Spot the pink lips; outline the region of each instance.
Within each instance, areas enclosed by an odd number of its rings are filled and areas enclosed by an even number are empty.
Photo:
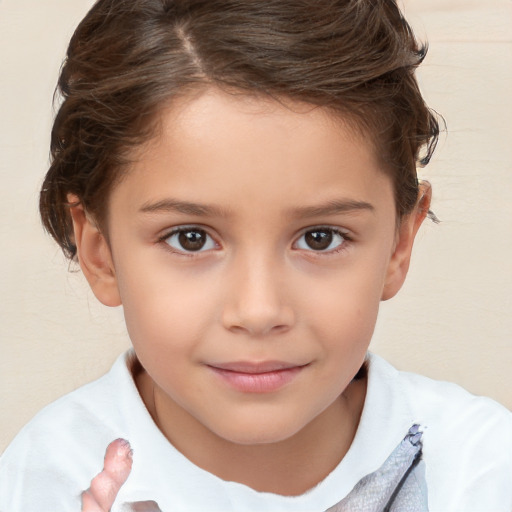
[[[268,361],[260,363],[242,362],[237,362],[209,365],[213,372],[223,379],[227,384],[239,391],[247,393],[267,393],[276,391],[294,379],[306,365],[297,365],[276,361]]]

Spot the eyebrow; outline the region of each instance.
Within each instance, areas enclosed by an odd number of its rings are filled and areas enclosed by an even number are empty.
[[[301,218],[324,216],[337,215],[335,214],[350,213],[360,211],[365,211],[374,212],[375,210],[374,206],[368,202],[352,200],[336,199],[321,205],[305,206],[291,210],[292,215]]]
[[[191,215],[205,217],[211,216],[224,217],[228,217],[228,211],[218,206],[171,199],[164,199],[156,202],[148,202],[142,205],[139,211],[146,213],[181,213],[187,215]],[[334,215],[344,213],[348,213],[360,211],[367,211],[374,212],[375,208],[368,202],[352,200],[338,199],[333,200],[321,205],[305,206],[294,208],[288,212],[293,216],[299,218],[303,218]]]
[[[188,215],[201,216],[215,216],[224,217],[228,214],[226,210],[220,207],[212,205],[195,203],[194,202],[182,201],[171,199],[164,199],[156,202],[148,202],[142,205],[139,211],[145,213],[174,213],[176,212]]]

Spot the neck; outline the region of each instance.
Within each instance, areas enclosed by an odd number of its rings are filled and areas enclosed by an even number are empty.
[[[160,430],[177,449],[194,464],[224,480],[241,483],[259,491],[293,496],[302,494],[319,483],[336,467],[346,454],[354,438],[362,411],[366,389],[366,379],[352,381],[338,399],[312,421],[293,436],[278,442],[250,445],[234,443],[222,438],[209,430],[175,403],[169,403],[169,399],[154,383],[146,372],[142,371],[136,378],[137,387],[149,411]]]

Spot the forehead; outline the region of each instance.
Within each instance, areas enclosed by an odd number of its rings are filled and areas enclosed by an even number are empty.
[[[333,108],[319,106],[305,101],[301,101],[285,96],[272,96],[232,88],[224,90],[217,87],[206,87],[200,85],[179,96],[167,105],[163,105],[157,115],[158,125],[161,129],[152,141],[158,143],[163,140],[157,136],[177,132],[185,133],[184,128],[196,129],[204,126],[206,131],[197,132],[197,137],[211,134],[211,129],[228,128],[236,124],[259,122],[251,127],[255,130],[266,123],[276,129],[291,129],[296,126],[322,127],[322,131],[335,133],[341,130],[345,138],[349,137],[355,141],[368,143],[368,152],[374,147],[373,139],[368,137],[368,131],[354,116]],[[215,125],[210,124],[215,116]]]
[[[196,202],[216,202],[226,206],[249,206],[251,198],[263,200],[269,204],[274,197],[275,208],[310,202],[319,203],[345,196],[355,201],[365,201],[364,195],[375,195],[374,200],[384,191],[392,190],[390,181],[379,165],[373,143],[352,127],[352,123],[325,109],[308,104],[289,100],[277,100],[253,95],[227,93],[212,88],[176,101],[160,111],[158,126],[154,137],[136,152],[129,172],[115,190],[124,189],[125,200],[140,205],[142,201],[155,201],[166,195]]]

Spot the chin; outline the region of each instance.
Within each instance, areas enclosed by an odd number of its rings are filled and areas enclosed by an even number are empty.
[[[262,422],[260,417],[259,421],[248,422],[247,421],[234,423],[225,428],[220,429],[215,433],[227,441],[236,444],[249,446],[252,445],[263,445],[277,443],[284,441],[292,437],[301,430],[301,426],[295,423],[291,424],[284,421],[275,421],[275,418],[270,418],[266,421]]]

